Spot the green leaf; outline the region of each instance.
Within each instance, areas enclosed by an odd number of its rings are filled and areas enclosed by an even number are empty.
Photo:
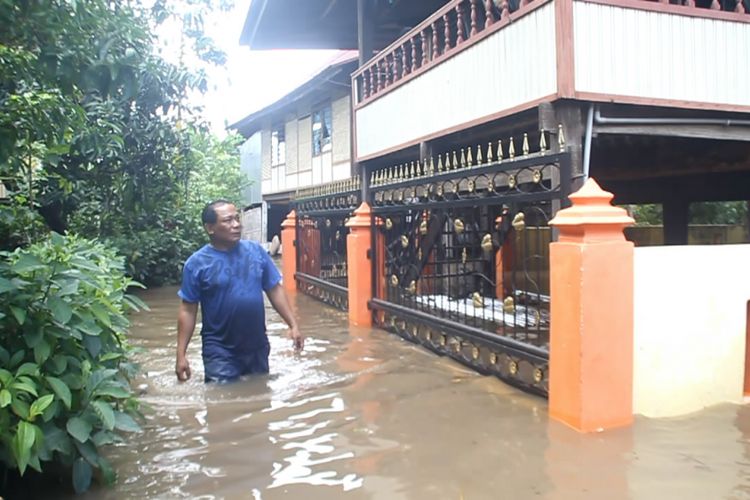
[[[47,376],[46,379],[48,383],[54,392],[57,396],[65,405],[69,410],[71,407],[71,403],[72,397],[71,392],[67,385],[61,380],[55,377]]]
[[[112,397],[118,399],[126,399],[132,396],[132,392],[127,388],[110,384],[102,384],[94,393],[94,395],[99,396],[107,396]]]
[[[48,394],[39,398],[32,403],[30,407],[29,414],[32,420],[37,416],[42,414],[47,407],[51,404],[54,398],[54,394]]]
[[[85,492],[90,487],[92,476],[92,468],[90,464],[82,458],[79,457],[73,464],[72,479],[75,492],[79,494]]]
[[[75,438],[78,442],[85,443],[89,439],[92,429],[91,424],[85,420],[79,417],[73,417],[67,421],[66,428],[69,434]]]
[[[92,441],[87,441],[83,443],[73,440],[73,442],[80,455],[92,466],[97,466],[99,456],[97,451]]]
[[[57,354],[50,359],[50,363],[47,365],[52,373],[59,375],[63,373],[68,365],[67,358],[61,354]]]
[[[100,430],[92,436],[92,440],[96,447],[100,447],[105,445],[115,443],[117,435],[112,432],[107,430]]]
[[[137,310],[139,309],[149,311],[150,309],[147,304],[138,297],[134,295],[130,294],[125,294],[124,298],[129,304],[133,308]]]
[[[40,365],[44,363],[49,357],[51,353],[51,348],[50,344],[46,341],[42,341],[34,347],[34,353],[35,361]]]
[[[77,279],[65,279],[61,284],[59,284],[60,288],[57,295],[61,297],[74,294],[78,291],[80,281]]]
[[[10,405],[12,398],[10,391],[6,389],[2,389],[1,391],[0,389],[0,408],[5,408],[6,406]]]
[[[0,369],[0,383],[4,386],[8,386],[11,382],[13,380],[13,376],[12,373],[5,369],[1,368]]]
[[[83,337],[83,343],[90,355],[94,358],[98,357],[102,349],[102,345],[101,338],[97,336],[90,336],[86,335],[88,336]]]
[[[108,486],[113,485],[116,479],[116,475],[111,465],[105,458],[100,456],[99,459],[99,468],[102,474],[104,480],[104,484]]]
[[[18,391],[23,391],[33,395],[33,396],[38,397],[38,393],[37,392],[36,387],[28,383],[20,381],[15,381],[9,386],[13,389],[15,389]]]
[[[43,328],[36,328],[32,330],[24,332],[24,341],[28,347],[33,348],[43,339],[44,335]]]
[[[8,363],[8,367],[11,368],[15,368],[24,359],[26,354],[25,350],[21,349],[14,353]]]
[[[90,308],[95,317],[102,323],[111,329],[112,324],[111,322],[110,313],[106,310],[99,304],[91,304]]]
[[[9,362],[10,358],[10,353],[2,346],[0,346],[0,366],[7,366]]]
[[[39,371],[39,367],[36,363],[27,362],[22,365],[17,369],[16,373],[16,377],[24,375],[36,376]]]
[[[65,324],[72,318],[73,310],[69,304],[64,300],[55,296],[50,296],[47,300],[47,304],[52,313],[54,319],[60,323]]]
[[[35,256],[30,254],[22,254],[18,260],[13,264],[12,268],[13,272],[20,274],[36,270],[45,267],[45,264],[41,261]]]
[[[122,431],[127,432],[140,432],[141,428],[140,427],[131,416],[123,412],[115,411],[115,428]]]
[[[83,322],[76,325],[77,329],[89,336],[97,336],[104,330],[94,322]]]
[[[45,447],[52,451],[57,451],[65,455],[71,454],[73,450],[72,443],[69,436],[63,430],[56,426],[52,425],[44,428],[44,437],[45,435],[44,443]]]
[[[29,418],[29,404],[17,397],[14,397],[11,402],[11,408],[16,415],[21,419],[25,420]]]
[[[26,310],[24,309],[19,308],[15,306],[10,306],[11,311],[19,325],[23,325],[25,321],[26,317]]]
[[[0,277],[0,294],[10,291],[15,290],[16,288],[11,281],[5,278]]]
[[[17,431],[13,439],[12,446],[13,455],[16,460],[20,474],[23,475],[31,457],[31,452],[36,436],[35,426],[25,421],[19,422]]]
[[[94,411],[102,422],[103,426],[106,430],[114,430],[115,420],[114,412],[110,404],[104,401],[94,401],[92,404]]]
[[[45,410],[42,415],[43,422],[48,422],[53,419],[60,415],[62,406],[64,406],[60,402],[59,398],[53,401]]]
[[[123,353],[113,352],[109,352],[101,356],[100,360],[101,362],[105,362],[122,358],[123,357]]]

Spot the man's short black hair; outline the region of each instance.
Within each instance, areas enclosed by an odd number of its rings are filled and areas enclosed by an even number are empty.
[[[229,200],[219,199],[211,202],[206,205],[202,211],[201,219],[203,224],[212,224],[216,223],[217,219],[217,215],[215,211],[215,207],[219,205],[228,204],[233,204]]]

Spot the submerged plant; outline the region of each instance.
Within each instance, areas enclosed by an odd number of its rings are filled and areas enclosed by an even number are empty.
[[[94,472],[98,471],[104,482],[111,483],[116,476],[109,463],[100,453],[102,446],[122,440],[122,433],[140,431],[138,404],[129,383],[137,368],[127,358],[129,350],[125,338],[128,325],[126,311],[146,307],[139,299],[126,293],[129,288],[138,284],[124,275],[123,260],[101,243],[73,236],[63,236],[53,233],[49,239],[22,250],[0,253],[0,461],[7,470],[16,470],[22,477],[29,467],[40,472],[53,464],[69,468],[76,492],[85,491],[90,486]]]

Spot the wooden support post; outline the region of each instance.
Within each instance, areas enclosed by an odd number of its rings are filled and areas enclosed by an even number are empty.
[[[282,230],[282,269],[283,285],[288,294],[296,292],[296,287],[295,276],[297,264],[296,231],[297,220],[296,213],[293,209],[281,224]]]
[[[612,193],[604,192],[591,177],[579,191],[569,196],[574,206],[560,211],[550,223],[560,231],[559,241],[550,245],[551,324],[550,345],[549,416],[582,432],[598,431],[632,424],[633,373],[633,244],[624,239],[623,228],[634,223],[623,209],[611,206]]]
[[[666,200],[663,204],[663,233],[665,245],[688,245],[689,206],[689,202],[683,199],[673,199]]]
[[[347,239],[348,288],[349,318],[350,324],[358,326],[372,326],[372,314],[367,305],[372,296],[372,271],[371,248],[372,244],[371,225],[371,208],[365,201],[355,210],[354,214],[346,225],[350,230]]]

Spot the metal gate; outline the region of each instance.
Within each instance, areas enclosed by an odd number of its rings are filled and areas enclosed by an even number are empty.
[[[346,243],[348,231],[346,224],[351,214],[361,204],[360,178],[352,178],[318,186],[297,192],[295,198],[295,208],[297,216],[296,234],[297,258],[295,279],[299,290],[337,308],[344,310],[348,310],[347,267]]]
[[[439,353],[447,355],[484,373],[493,374],[524,389],[544,395],[548,393],[549,327],[549,246],[552,236],[548,222],[570,192],[570,159],[568,153],[549,154],[541,137],[541,151],[528,154],[528,137],[524,135],[523,154],[516,157],[512,138],[505,158],[502,143],[487,148],[442,154],[436,159],[371,172],[369,194],[373,215],[373,299],[371,303],[376,325]]]

